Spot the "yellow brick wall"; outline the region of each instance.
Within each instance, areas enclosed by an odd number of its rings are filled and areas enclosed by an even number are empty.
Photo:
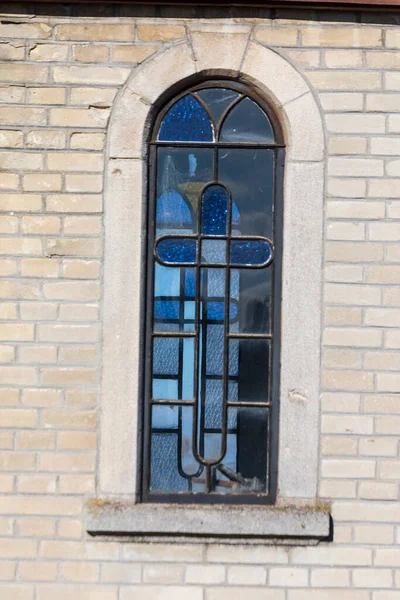
[[[399,503],[400,357],[400,42],[399,14],[270,11],[261,9],[232,11],[99,5],[44,5],[2,4],[0,18],[0,476],[0,599],[14,600],[242,600],[247,594],[255,600],[398,600],[400,596],[400,507]],[[85,534],[82,518],[83,501],[94,492],[97,451],[96,413],[100,397],[103,162],[108,121],[115,97],[134,66],[169,44],[186,37],[186,22],[197,17],[198,22],[251,23],[253,38],[285,56],[311,84],[323,112],[327,136],[324,341],[320,497],[333,502],[334,543],[307,548],[145,544],[94,541]]]

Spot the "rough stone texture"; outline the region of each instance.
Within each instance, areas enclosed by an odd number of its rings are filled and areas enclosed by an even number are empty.
[[[1,6],[0,83],[0,166],[1,303],[0,474],[1,596],[11,600],[110,600],[151,599],[238,600],[250,594],[255,600],[396,600],[400,594],[399,507],[399,413],[398,352],[400,345],[398,264],[400,260],[399,95],[400,90],[398,14],[265,10],[223,12],[205,9],[86,5],[39,5],[14,3]],[[332,502],[333,542],[310,548],[144,543],[94,540],[86,536],[81,512],[86,497],[95,495],[96,419],[101,379],[100,299],[104,298],[99,285],[102,234],[96,221],[71,219],[101,215],[104,143],[114,99],[138,63],[148,67],[139,78],[140,92],[151,105],[160,90],[195,72],[202,59],[211,68],[220,67],[226,55],[199,54],[197,65],[196,43],[216,28],[235,54],[228,31],[239,31],[237,39],[250,27],[252,39],[243,69],[257,81],[264,70],[274,74],[269,83],[270,99],[284,97],[285,111],[300,122],[308,92],[323,114],[326,139],[324,156],[332,169],[326,179],[324,201],[324,298],[321,313],[297,317],[290,332],[294,347],[287,351],[302,353],[302,341],[296,338],[298,320],[307,318],[312,336],[315,319],[323,318],[323,384],[314,390],[322,395],[322,418],[311,425],[322,440],[302,438],[302,418],[308,419],[306,408],[297,405],[293,418],[298,443],[311,444],[320,467],[318,497]],[[185,59],[172,79],[155,78],[149,57],[159,51],[158,65],[176,64],[177,47],[185,37]],[[305,131],[304,160],[320,160],[319,132]],[[119,168],[144,148],[130,148],[128,133]],[[137,384],[133,369],[124,380],[128,396]],[[97,440],[100,452],[107,436],[118,435],[105,427]],[[131,471],[126,473],[126,493],[134,492],[135,482]],[[306,377],[310,356],[293,365]],[[306,304],[310,291],[304,282],[299,301]],[[294,251],[297,256],[308,242],[306,232]],[[296,493],[309,473],[299,471]],[[139,254],[136,229],[129,244]],[[260,61],[261,45],[268,49],[268,61]],[[136,369],[137,349],[127,346]],[[107,229],[114,218],[107,204]],[[301,75],[294,82],[288,74],[293,69]],[[137,287],[128,294],[137,302]],[[118,356],[104,361],[111,367]],[[124,310],[139,310],[130,303]],[[113,372],[107,374],[111,389]],[[305,283],[311,276],[304,268]]]
[[[265,543],[269,540],[273,543],[280,539],[282,543],[286,543],[283,538],[288,538],[289,542],[295,545],[300,542],[313,544],[329,535],[329,514],[327,510],[299,509],[292,507],[269,508],[253,506],[247,507],[229,506],[230,519],[225,520],[226,506],[182,506],[117,503],[95,500],[93,503],[89,502],[86,507],[86,528],[92,534],[109,534],[115,532],[129,532],[135,538],[143,537],[154,540],[165,539],[174,541],[207,535],[215,540],[223,541],[228,538],[229,543],[243,543],[243,537],[247,538],[245,543]]]

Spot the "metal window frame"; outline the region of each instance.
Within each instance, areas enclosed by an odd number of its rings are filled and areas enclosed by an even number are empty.
[[[145,345],[143,366],[144,388],[144,396],[142,400],[142,412],[141,476],[139,496],[141,503],[221,504],[275,504],[277,491],[279,403],[280,353],[280,325],[283,225],[283,174],[285,154],[283,135],[278,117],[263,96],[260,90],[228,77],[220,77],[216,79],[198,78],[197,84],[178,89],[176,94],[170,95],[162,104],[157,112],[151,128],[148,143],[148,195],[147,224],[146,287],[144,295],[146,309],[145,328]],[[205,183],[204,188],[217,182],[217,157],[219,148],[270,149],[274,151],[274,250],[272,308],[272,335],[261,335],[262,338],[272,337],[272,362],[271,369],[272,381],[270,397],[268,456],[268,491],[261,493],[238,493],[222,494],[218,492],[150,492],[151,401],[152,361],[152,338],[163,336],[154,332],[154,299],[153,295],[154,273],[155,225],[157,162],[157,148],[163,146],[182,148],[214,148],[214,181]],[[158,142],[156,136],[165,115],[172,105],[184,96],[202,89],[211,87],[230,88],[252,99],[263,108],[270,120],[274,131],[276,142],[272,144],[211,142]],[[153,404],[171,404],[192,407],[195,401],[171,401],[157,402]],[[222,114],[219,121],[219,126],[233,107],[232,103]],[[259,334],[244,334],[246,338],[260,338]],[[235,406],[248,405],[248,403],[235,402]],[[258,403],[259,408],[268,403]],[[193,263],[187,266],[198,268]],[[196,237],[201,235],[199,227]]]

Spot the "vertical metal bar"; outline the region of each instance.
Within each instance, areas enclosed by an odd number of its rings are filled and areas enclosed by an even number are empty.
[[[221,461],[226,453],[227,445],[227,433],[228,407],[227,403],[228,399],[229,373],[229,335],[230,301],[230,268],[225,268],[225,294],[224,317],[224,337],[223,360],[223,396],[222,400],[221,449]],[[228,237],[226,243],[227,262],[230,262],[231,231],[232,217],[232,197],[229,190],[228,197],[227,223],[226,224]]]
[[[197,260],[195,268],[195,304],[194,327],[195,333],[194,346],[194,405],[192,409],[192,450],[194,458],[198,456],[197,450],[198,440],[198,418],[199,386],[199,379],[198,375],[199,361],[200,331],[200,296],[201,274],[201,250],[202,208],[202,198],[200,198],[197,209],[198,210],[197,219]]]
[[[177,462],[178,460],[177,468],[180,475],[188,481],[188,491],[192,491],[192,482],[191,477],[186,475],[183,468],[182,461],[182,406],[178,405],[178,425]],[[180,271],[179,302],[179,331],[184,331],[185,290],[185,279],[186,269],[181,266]],[[184,345],[184,339],[179,337],[178,364],[178,399],[182,400],[183,396],[183,371],[184,365],[183,361]]]
[[[200,277],[201,285],[201,292],[200,296],[202,308],[201,333],[201,380],[200,426],[200,444],[199,451],[200,455],[204,457],[205,445],[205,434],[204,430],[205,426],[205,413],[206,405],[207,383],[207,323],[208,301],[208,294],[207,290],[208,282],[207,269],[203,267],[202,272],[204,277]],[[200,373],[196,373],[197,378]]]

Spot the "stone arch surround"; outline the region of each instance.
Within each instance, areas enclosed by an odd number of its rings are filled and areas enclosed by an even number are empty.
[[[109,125],[106,168],[105,203],[105,244],[103,352],[100,453],[97,482],[97,495],[137,500],[140,463],[140,408],[142,392],[143,346],[141,332],[143,328],[143,298],[146,219],[146,157],[147,135],[153,115],[169,90],[184,80],[192,81],[201,74],[216,77],[223,75],[255,84],[274,108],[280,119],[287,148],[284,183],[284,236],[282,292],[281,362],[278,482],[278,504],[307,503],[316,500],[319,464],[321,323],[324,156],[324,139],[322,118],[310,87],[297,70],[277,53],[251,40],[251,26],[189,25],[189,40],[172,45],[156,54],[133,70],[128,80],[117,96]]]

